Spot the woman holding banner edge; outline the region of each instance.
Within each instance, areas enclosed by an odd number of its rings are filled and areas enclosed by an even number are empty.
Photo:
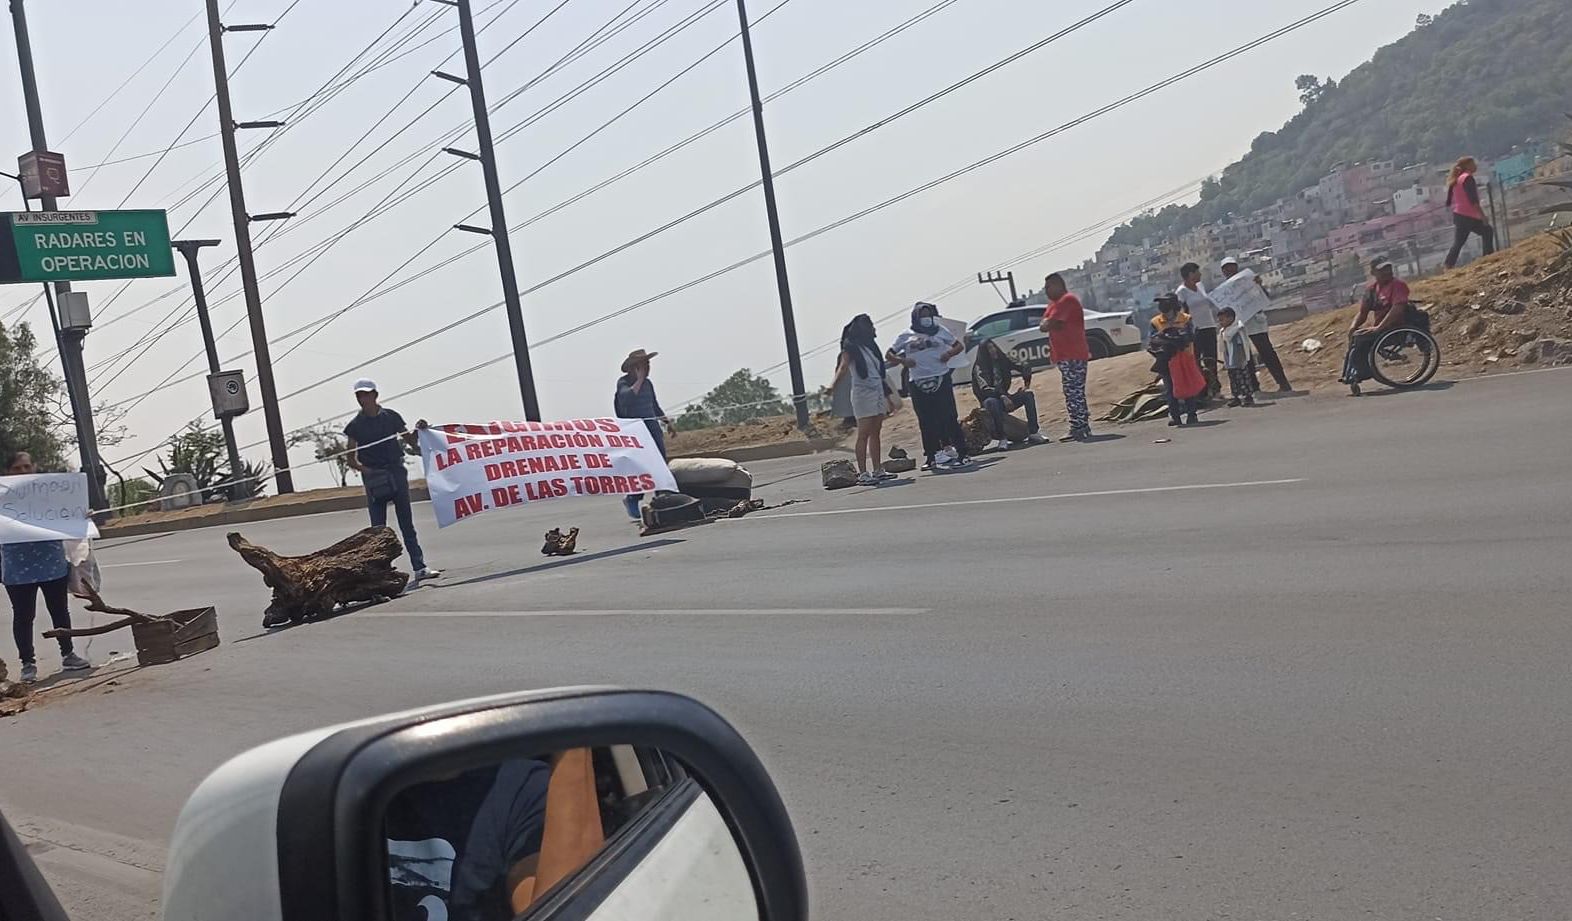
[[[57,539],[0,545],[0,582],[4,583],[13,611],[13,634],[21,665],[20,678],[25,684],[36,681],[38,675],[33,631],[38,594],[42,594],[53,626],[58,629],[70,629],[68,582],[70,569],[63,543]],[[71,637],[61,636],[58,640],[62,658],[62,669],[67,671],[88,670],[92,666],[85,658],[75,653]],[[19,451],[7,456],[5,471],[6,475],[32,475],[38,472],[29,452]]]

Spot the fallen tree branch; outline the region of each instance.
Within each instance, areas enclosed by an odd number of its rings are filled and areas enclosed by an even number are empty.
[[[166,616],[147,615],[136,611],[106,604],[96,591],[89,588],[81,595],[86,601],[85,609],[93,612],[121,616],[121,620],[98,626],[85,628],[51,629],[43,634],[45,638],[76,637],[87,637],[100,635],[138,624],[150,624],[168,620]]]

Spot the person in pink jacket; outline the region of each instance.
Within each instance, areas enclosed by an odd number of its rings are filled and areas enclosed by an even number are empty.
[[[1495,231],[1485,219],[1476,178],[1479,166],[1473,157],[1462,157],[1450,170],[1447,180],[1447,204],[1452,214],[1454,226],[1454,241],[1445,262],[1447,269],[1455,267],[1460,255],[1470,236],[1476,234],[1481,238],[1483,254],[1488,256],[1495,251]]]

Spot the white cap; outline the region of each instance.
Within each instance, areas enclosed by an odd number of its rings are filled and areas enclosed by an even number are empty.
[[[1374,269],[1379,270],[1389,268],[1396,268],[1391,259],[1381,259],[1376,262]]]
[[[1238,266],[1239,264],[1238,259],[1232,256],[1228,256],[1222,260],[1220,266],[1225,267],[1231,265]]]
[[[354,384],[354,392],[357,394],[365,392],[378,392],[377,384],[372,379],[366,378],[360,378]]]

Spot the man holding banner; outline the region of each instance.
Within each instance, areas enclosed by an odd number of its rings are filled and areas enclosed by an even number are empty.
[[[1292,389],[1279,356],[1270,340],[1269,323],[1266,312],[1270,304],[1270,298],[1259,277],[1251,270],[1242,270],[1237,259],[1228,256],[1221,264],[1221,271],[1226,281],[1210,292],[1210,298],[1218,310],[1228,308],[1233,310],[1259,356],[1277,383],[1279,393],[1291,393]]]
[[[87,483],[85,474],[38,474],[29,452],[22,451],[8,456],[4,476],[0,481],[0,576],[13,609],[13,635],[21,664],[20,677],[23,682],[37,681],[38,671],[33,633],[38,595],[42,595],[54,628],[71,629],[68,596],[70,565],[64,549],[64,540],[84,540],[94,533],[89,520]],[[70,636],[58,637],[63,669],[69,671],[91,669],[89,661],[76,653]]]
[[[355,381],[354,392],[361,409],[343,430],[349,446],[348,465],[361,474],[367,497],[371,524],[375,527],[386,527],[388,504],[393,505],[413,572],[410,589],[423,580],[441,577],[441,571],[428,567],[415,529],[404,449],[406,441],[414,443],[403,418],[396,412],[380,405],[377,384],[369,378]]]

